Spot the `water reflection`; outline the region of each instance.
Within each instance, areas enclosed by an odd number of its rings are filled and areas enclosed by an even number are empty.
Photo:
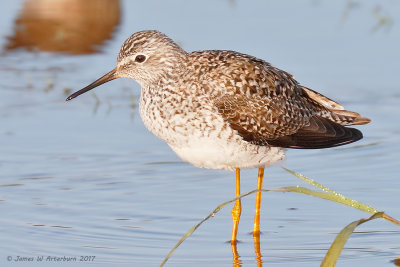
[[[233,257],[232,264],[233,267],[238,267],[242,266],[241,263],[239,254],[237,250],[237,242],[232,242],[231,244]]]
[[[254,247],[255,257],[255,262],[257,263],[257,267],[261,267],[263,266],[261,250],[260,249],[260,233],[256,233],[258,234],[253,234]],[[231,242],[232,252],[233,257],[232,262],[232,266],[235,267],[241,267],[242,265],[242,263],[240,259],[240,256],[237,249],[237,242]]]
[[[306,78],[301,80],[313,82],[323,67],[329,74],[316,79],[328,90],[338,84],[345,86],[327,94],[350,102],[351,106],[374,117],[374,123],[365,134],[365,141],[354,146],[333,149],[329,152],[289,152],[288,166],[374,205],[390,210],[395,215],[398,210],[397,171],[399,124],[393,123],[399,110],[400,91],[396,85],[396,50],[391,46],[398,41],[395,22],[388,35],[384,26],[371,35],[372,27],[395,11],[388,5],[374,11],[372,6],[357,0],[357,7],[351,10],[349,20],[338,26],[344,1],[322,1],[318,7],[311,6],[308,0],[293,8],[279,7],[282,1],[264,1],[244,5],[243,1],[227,0],[237,5],[231,8],[211,1],[183,6],[181,1],[169,1],[170,8],[151,16],[133,9],[151,10],[146,2],[116,1],[46,1],[41,1],[21,0],[19,13],[11,15],[11,8],[3,8],[3,16],[10,14],[1,36],[10,35],[8,40],[2,39],[1,48],[23,48],[22,53],[12,53],[0,59],[1,130],[0,191],[2,255],[21,253],[27,254],[74,255],[82,253],[98,256],[101,265],[110,266],[120,262],[126,265],[157,266],[185,229],[198,217],[230,196],[232,183],[230,174],[193,168],[180,161],[145,129],[137,115],[134,121],[130,121],[130,112],[136,112],[137,88],[132,88],[131,107],[128,98],[133,82],[120,85],[122,94],[110,88],[108,95],[89,96],[87,102],[72,109],[64,104],[61,89],[76,88],[92,78],[90,73],[101,73],[103,59],[98,58],[87,72],[87,57],[67,57],[63,55],[29,54],[24,50],[45,50],[40,41],[47,45],[56,34],[54,23],[62,24],[62,17],[74,25],[59,25],[60,29],[81,38],[80,43],[101,36],[100,31],[106,32],[96,46],[110,38],[116,26],[122,23],[118,39],[126,38],[138,21],[145,25],[164,29],[177,36],[189,49],[234,48],[241,51],[254,48],[253,40],[267,45],[255,47],[254,53],[266,58],[273,54],[278,66],[285,65]],[[260,240],[253,240],[250,234],[238,246],[220,245],[226,238],[227,215],[209,223],[209,233],[204,231],[182,246],[173,257],[176,265],[204,266],[211,261],[210,265],[257,266],[281,266],[285,265],[318,266],[335,234],[358,213],[318,201],[289,196],[284,200],[279,195],[270,197],[274,212],[268,216],[268,234]],[[399,254],[399,233],[365,231],[350,238],[350,248],[344,248],[339,264],[378,266],[400,263]],[[85,5],[122,4],[121,11],[135,16],[126,16],[104,26],[116,9],[108,6],[100,19],[90,24],[88,15],[95,6],[82,13],[77,7],[72,11],[56,11],[55,6],[65,2]],[[277,174],[268,186],[292,185],[296,182],[272,169]],[[28,22],[35,23],[48,31],[48,35],[37,36]],[[43,14],[46,8],[59,16],[47,25],[43,22],[51,14]],[[186,207],[188,203],[197,203],[201,197],[205,211]],[[390,225],[377,222],[371,225],[372,229],[391,229]],[[306,47],[313,43],[311,36],[323,42],[312,51]],[[244,33],[245,29],[249,34],[235,38],[238,46],[234,47],[229,37]],[[354,60],[347,69],[341,54]],[[302,53],[295,49],[299,46],[309,60],[300,62]],[[215,40],[227,40],[216,44],[204,39],[206,35]],[[182,27],[175,21],[188,18],[192,18]],[[267,9],[270,16],[258,15],[257,10]],[[277,40],[286,46],[268,47]],[[195,17],[197,13],[207,14],[207,19]],[[120,42],[113,42],[113,50],[120,48]],[[79,24],[76,17],[83,16],[86,21]],[[96,105],[99,109],[96,117],[91,114]],[[73,48],[72,40],[65,40],[69,48]],[[77,135],[73,133],[82,128],[88,129]],[[299,212],[292,214],[286,211],[299,208]],[[243,183],[252,189],[252,180]],[[266,29],[271,33],[259,36]],[[319,14],[331,14],[323,19]],[[91,40],[90,49],[97,43]],[[292,37],[298,38],[293,46]],[[310,19],[320,19],[316,24]],[[270,22],[281,21],[278,25]]]
[[[391,262],[393,262],[395,266],[400,266],[400,257],[398,257]]]
[[[5,49],[12,50],[20,48],[24,48],[30,51],[64,52],[74,54],[85,54],[97,52],[99,47],[105,41],[111,39],[113,31],[120,22],[120,4],[119,0],[61,0],[57,1],[47,0],[26,0],[18,17],[15,21],[13,36],[9,37]]]
[[[260,233],[257,233],[253,235],[254,247],[256,258],[257,267],[262,267],[262,255],[260,249]]]

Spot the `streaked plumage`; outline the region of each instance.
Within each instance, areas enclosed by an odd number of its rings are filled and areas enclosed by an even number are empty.
[[[346,126],[367,123],[371,120],[351,111],[347,111],[338,103],[314,91],[299,84],[290,74],[275,67],[263,60],[233,51],[215,50],[187,53],[168,37],[157,31],[142,31],[134,34],[124,42],[118,57],[116,68],[93,83],[67,98],[69,100],[101,84],[119,77],[133,78],[141,85],[140,113],[146,127],[157,136],[162,139],[184,160],[196,166],[217,169],[236,169],[239,182],[239,168],[260,168],[258,185],[262,186],[263,168],[283,159],[285,148],[327,148],[351,143],[362,138],[361,131]],[[233,213],[235,226],[232,233],[232,242],[236,242],[236,235],[240,205],[240,200],[235,206]],[[257,219],[255,219],[254,232],[259,232]],[[261,199],[259,194],[257,204]]]
[[[299,84],[290,74],[275,67],[263,60],[233,51],[213,50],[188,53],[183,50],[167,36],[157,31],[142,31],[132,35],[122,46],[112,78],[123,77],[133,78],[141,84],[142,88],[140,103],[140,113],[147,128],[166,142],[182,159],[200,167],[223,169],[263,167],[284,158],[282,148],[325,148],[347,144],[362,139],[360,130],[343,126],[369,123],[370,120],[354,112],[344,110],[340,104],[314,91]],[[146,56],[146,61],[142,63],[134,62],[137,55]],[[80,94],[82,90],[68,98],[71,99]]]

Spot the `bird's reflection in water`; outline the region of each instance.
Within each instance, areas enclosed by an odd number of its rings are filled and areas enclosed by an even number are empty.
[[[262,255],[260,249],[260,233],[258,233],[253,235],[254,247],[256,258],[257,266],[260,267],[262,266]]]
[[[36,51],[59,52],[73,54],[88,54],[101,52],[101,46],[105,44],[107,40],[111,40],[115,31],[121,20],[121,9],[119,0],[59,0],[55,1],[47,0],[25,0],[18,16],[14,23],[14,33],[7,38],[7,43],[5,47],[7,51],[23,48],[29,51]]]
[[[262,260],[262,256],[260,248],[260,233],[254,233],[253,236],[254,246],[254,250],[256,259],[257,267],[262,267],[263,265]],[[235,267],[241,267],[242,265],[240,258],[240,256],[237,249],[237,242],[231,242],[232,252],[233,257],[232,262],[232,266]]]
[[[231,244],[232,248],[233,260],[232,259],[233,267],[240,267],[241,265],[241,261],[240,263],[239,257],[240,257],[237,250],[237,242],[232,242]]]

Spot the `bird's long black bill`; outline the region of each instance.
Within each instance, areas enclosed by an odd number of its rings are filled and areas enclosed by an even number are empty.
[[[119,77],[118,76],[116,73],[116,68],[111,71],[103,76],[84,88],[72,94],[66,98],[66,101],[68,101],[84,93],[93,89],[98,86],[115,79]]]

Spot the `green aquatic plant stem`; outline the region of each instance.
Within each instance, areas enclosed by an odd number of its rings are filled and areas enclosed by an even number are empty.
[[[379,211],[367,205],[344,196],[340,194],[327,192],[320,192],[309,189],[304,187],[296,186],[287,186],[289,187],[285,187],[276,189],[271,189],[271,191],[286,192],[292,192],[299,193],[316,197],[328,200],[339,203],[345,205],[373,214]]]
[[[370,206],[360,202],[352,199],[334,191],[320,184],[315,181],[300,174],[283,167],[282,168],[295,176],[312,185],[326,192],[328,193],[326,193],[313,191],[314,193],[307,195],[311,195],[329,200],[336,202],[355,208],[366,212],[372,214],[374,214],[378,212],[378,210]],[[297,193],[301,193],[306,194],[306,193],[300,191]],[[306,189],[306,192],[308,192],[309,189]]]
[[[382,218],[384,214],[383,212],[377,212],[370,217],[366,219],[361,219],[353,222],[349,224],[344,228],[340,231],[340,232],[336,237],[334,241],[331,245],[320,266],[321,267],[331,267],[335,266],[337,261],[344,246],[350,236],[354,231],[357,226],[371,220],[378,218]]]

